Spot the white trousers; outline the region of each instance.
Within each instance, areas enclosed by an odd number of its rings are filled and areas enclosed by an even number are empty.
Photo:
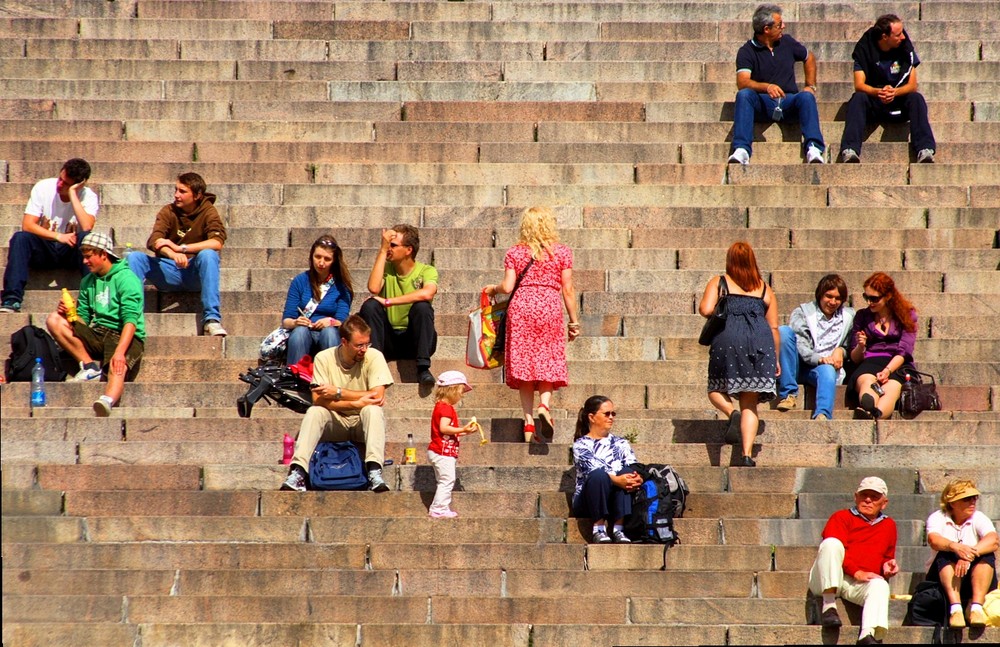
[[[310,460],[319,441],[330,442],[351,441],[365,444],[366,452],[364,460],[382,466],[384,459],[385,437],[385,415],[382,406],[368,405],[361,409],[359,414],[347,416],[329,410],[320,406],[313,406],[309,408],[303,418],[296,440],[292,463],[300,466],[304,471],[308,472]]]
[[[456,469],[457,459],[453,457],[443,456],[428,450],[428,457],[434,469],[437,485],[435,496],[429,508],[429,512],[445,512],[451,509],[452,491],[456,478]]]
[[[827,589],[835,588],[840,597],[863,607],[860,637],[873,633],[876,639],[882,640],[887,632],[890,588],[887,580],[881,578],[866,582],[859,582],[843,572],[845,548],[840,539],[828,538],[821,542],[817,557],[810,572],[809,587],[813,594],[820,595]]]

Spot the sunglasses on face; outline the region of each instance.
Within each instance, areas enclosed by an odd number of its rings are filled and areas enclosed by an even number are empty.
[[[390,248],[395,248],[405,246],[405,245],[393,242],[389,244]]]
[[[871,303],[877,303],[882,299],[884,295],[870,295],[866,293],[863,294],[863,298],[866,302]]]
[[[617,412],[615,411],[609,411],[607,412],[598,412],[600,413],[606,417],[611,418],[613,418],[617,416]]]

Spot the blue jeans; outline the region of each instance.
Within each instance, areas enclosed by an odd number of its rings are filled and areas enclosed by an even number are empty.
[[[9,242],[8,257],[3,280],[3,289],[0,295],[0,303],[22,302],[25,288],[29,275],[29,268],[40,269],[53,269],[62,268],[79,270],[81,275],[89,274],[89,270],[82,264],[82,257],[78,247],[47,240],[28,232],[19,231],[14,233]],[[77,231],[78,244],[88,232]]]
[[[200,292],[203,309],[203,320],[221,322],[220,307],[220,256],[215,250],[202,250],[190,259],[187,268],[179,269],[173,260],[160,257],[153,257],[140,252],[133,252],[126,257],[129,267],[142,281],[146,279],[159,290],[164,291]]]
[[[755,122],[772,122],[772,115],[778,102],[765,93],[758,93],[749,89],[742,89],[736,94],[732,149],[742,148],[751,154]],[[793,122],[797,120],[801,125],[802,133],[806,146],[814,145],[822,151],[825,146],[819,123],[818,111],[815,96],[810,92],[804,91],[787,95],[781,99],[782,122]]]
[[[320,330],[312,330],[303,326],[296,326],[291,332],[287,341],[287,364],[291,365],[296,363],[304,356],[308,354],[314,357],[320,351],[338,346],[340,342],[339,329],[335,326],[329,326]]]
[[[832,410],[835,398],[835,392],[839,371],[830,365],[823,364],[811,366],[803,362],[797,353],[795,332],[788,326],[780,326],[779,330],[781,342],[780,353],[781,374],[778,379],[778,398],[782,399],[787,396],[797,394],[800,376],[804,384],[816,386],[816,400],[812,418],[822,414],[831,420],[833,416]]]

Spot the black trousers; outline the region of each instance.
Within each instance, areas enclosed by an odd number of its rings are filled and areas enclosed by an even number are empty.
[[[855,92],[847,104],[846,121],[839,150],[851,149],[860,155],[864,133],[869,122],[901,122],[909,121],[911,143],[915,151],[926,149],[936,150],[936,144],[929,121],[926,101],[920,93],[911,93],[899,97],[889,104],[884,104],[876,97],[872,97],[860,92]]]
[[[408,326],[405,330],[397,331],[390,325],[385,307],[376,299],[369,299],[361,306],[360,315],[371,328],[371,345],[384,354],[387,360],[404,359],[415,359],[419,369],[430,368],[431,357],[436,350],[437,334],[434,325],[434,311],[431,303],[424,301],[412,304],[408,315]]]

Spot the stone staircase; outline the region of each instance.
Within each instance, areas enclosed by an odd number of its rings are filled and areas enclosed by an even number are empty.
[[[1000,311],[1000,5],[994,0],[885,3],[805,0],[783,6],[790,32],[818,55],[822,129],[835,154],[850,91],[850,52],[859,34],[886,10],[902,16],[923,60],[921,81],[939,146],[936,165],[913,165],[905,126],[876,127],[865,144],[863,165],[803,165],[797,127],[759,126],[750,167],[728,167],[735,50],[748,36],[751,5],[727,1],[489,1],[11,0],[0,9],[0,266],[32,185],[74,155],[90,160],[102,205],[97,227],[113,228],[118,245],[142,248],[157,209],[171,199],[175,174],[193,169],[204,176],[230,229],[222,272],[225,339],[199,337],[197,295],[146,293],[148,344],[143,370],[110,420],[91,417],[99,384],[48,384],[49,407],[29,410],[27,384],[1,385],[3,645],[533,645],[854,643],[860,613],[850,604],[839,636],[811,625],[805,585],[822,525],[864,476],[875,473],[888,481],[903,573],[891,582],[894,594],[908,594],[924,576],[924,522],[945,482],[958,476],[977,479],[987,515],[1000,520],[1000,335],[994,322]],[[421,256],[441,271],[435,372],[463,368],[474,384],[460,415],[477,415],[492,442],[462,449],[452,523],[426,518],[435,483],[429,464],[399,465],[407,435],[427,439],[431,403],[408,361],[390,364],[398,383],[389,390],[388,493],[282,493],[281,435],[298,429],[299,415],[259,404],[250,420],[236,418],[237,374],[255,363],[259,340],[277,325],[289,279],[304,268],[309,244],[322,231],[336,234],[354,276],[358,308],[380,229],[398,221],[421,227]],[[725,249],[738,238],[751,241],[785,318],[828,270],[843,274],[856,301],[866,275],[887,270],[920,311],[917,363],[937,376],[945,409],[912,420],[856,421],[842,408],[831,422],[810,422],[806,411],[763,411],[756,470],[730,467],[740,451],[722,442],[723,424],[705,399],[705,350],[694,342],[703,321],[695,310],[706,280],[724,267]],[[551,204],[574,254],[584,336],[569,346],[570,386],[555,395],[556,436],[550,446],[520,444],[517,398],[494,372],[472,371],[463,365],[466,318],[481,286],[497,279],[523,207]],[[692,488],[678,546],[587,546],[586,523],[570,516],[572,422],[583,399],[597,392],[611,396],[642,461],[673,463]],[[77,288],[79,278],[64,272],[35,271],[20,314],[0,315],[0,339],[29,322],[42,326],[62,287]],[[999,642],[998,630],[935,633],[929,628],[901,627],[906,602],[893,600],[892,642]]]

